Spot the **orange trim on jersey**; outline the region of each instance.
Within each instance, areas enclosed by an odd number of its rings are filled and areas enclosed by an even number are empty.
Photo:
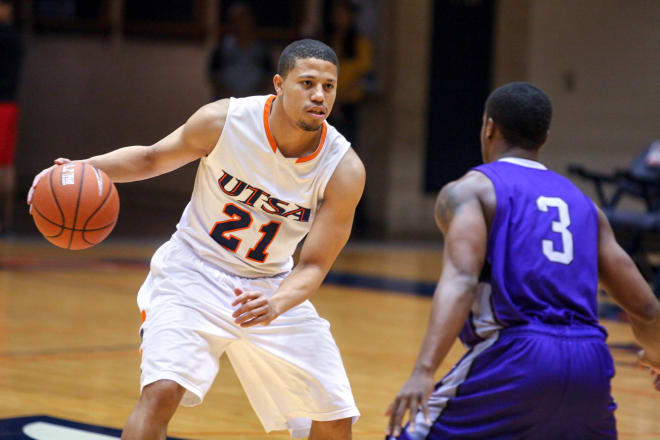
[[[146,320],[146,310],[142,310],[141,313],[141,321],[144,323]]]
[[[296,159],[296,163],[301,163],[306,162],[312,160],[319,155],[324,145],[327,131],[327,125],[324,120],[323,124],[320,142],[316,150],[311,154],[307,156]]]
[[[273,102],[277,96],[271,95],[266,101],[264,109],[264,127],[267,138],[274,153],[277,153],[277,145],[271,132],[268,120]],[[307,156],[298,158],[295,163],[303,163],[312,160],[317,157],[323,148],[327,132],[327,125],[325,121],[323,121],[321,137],[319,144],[314,152]]]
[[[264,110],[264,126],[267,138],[272,149],[275,154],[277,150],[277,146],[270,130],[268,120],[270,113],[272,104],[276,96],[273,95],[268,98],[265,105]]]

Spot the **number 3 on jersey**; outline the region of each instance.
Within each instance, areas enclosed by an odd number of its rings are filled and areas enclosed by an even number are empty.
[[[561,234],[562,242],[562,250],[558,251],[554,249],[553,241],[548,239],[542,240],[542,247],[543,253],[549,261],[565,264],[570,264],[573,259],[573,237],[567,226],[571,225],[568,206],[565,201],[557,197],[552,197],[540,196],[537,200],[537,206],[540,211],[544,212],[548,212],[550,207],[556,208],[558,212],[559,221],[552,221],[552,228],[553,231]]]
[[[214,240],[226,249],[232,252],[236,252],[242,240],[229,233],[249,228],[252,223],[252,216],[248,211],[244,210],[233,204],[227,203],[222,212],[231,219],[223,221],[216,222],[210,234]],[[272,221],[262,225],[259,231],[262,235],[258,242],[248,251],[246,258],[261,263],[265,262],[268,256],[267,249],[277,233],[281,224],[280,222]]]

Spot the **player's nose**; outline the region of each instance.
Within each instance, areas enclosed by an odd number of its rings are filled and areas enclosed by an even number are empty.
[[[325,97],[323,91],[322,85],[318,85],[318,86],[313,88],[311,98],[312,101],[316,103],[321,103],[324,101]]]

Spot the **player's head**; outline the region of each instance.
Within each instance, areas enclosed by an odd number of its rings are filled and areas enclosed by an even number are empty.
[[[278,63],[278,71],[273,80],[278,99],[281,103],[287,115],[298,127],[308,131],[314,131],[320,129],[323,122],[329,115],[335,100],[338,70],[338,61],[334,50],[319,40],[304,39],[293,42],[283,50]]]
[[[488,148],[498,133],[501,138],[509,148],[518,148],[532,152],[537,152],[544,144],[547,138],[552,115],[552,106],[549,98],[543,91],[530,83],[522,82],[513,82],[500,87],[491,93],[486,102],[481,133],[482,153],[485,162],[495,160]]]

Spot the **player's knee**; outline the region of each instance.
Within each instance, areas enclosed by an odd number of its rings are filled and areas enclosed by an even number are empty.
[[[185,390],[182,386],[175,382],[170,380],[160,380],[145,386],[140,397],[140,403],[151,417],[161,419],[168,420],[172,417],[182,398]]]
[[[352,417],[343,419],[319,422],[321,421],[314,421],[310,438],[316,440],[317,438],[322,440],[347,439],[351,439],[352,423]]]

